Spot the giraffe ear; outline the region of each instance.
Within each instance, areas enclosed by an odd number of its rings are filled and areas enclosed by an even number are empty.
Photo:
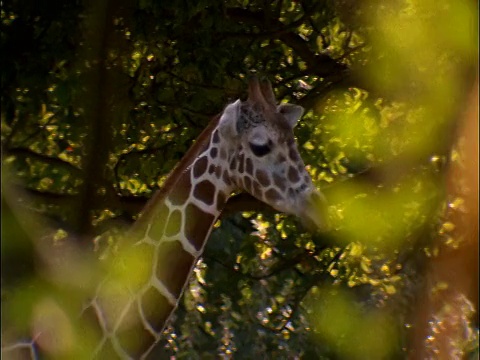
[[[223,137],[227,139],[232,139],[238,136],[237,126],[237,122],[239,117],[241,101],[237,99],[234,103],[227,105],[219,121],[219,125],[218,125],[220,133]]]
[[[284,115],[285,118],[292,128],[295,127],[296,124],[303,114],[304,112],[304,108],[298,105],[288,104],[280,104],[277,108],[278,112],[279,112]]]

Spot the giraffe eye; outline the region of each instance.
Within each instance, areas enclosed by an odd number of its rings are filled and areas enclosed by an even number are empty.
[[[255,144],[249,143],[250,148],[255,155],[259,157],[265,156],[267,154],[271,151],[271,141],[270,141],[266,144],[259,145]]]

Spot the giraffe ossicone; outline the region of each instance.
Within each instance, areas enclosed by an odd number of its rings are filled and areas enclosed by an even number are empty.
[[[318,210],[322,205],[322,196],[315,188],[297,149],[293,129],[303,113],[303,107],[290,104],[277,104],[270,83],[253,78],[249,82],[249,95],[246,101],[238,100],[226,106],[222,114],[214,119],[170,175],[164,184],[163,189],[153,197],[128,235],[132,244],[122,249],[106,279],[100,284],[82,312],[85,327],[93,327],[93,332],[99,339],[93,350],[93,358],[104,359],[116,358],[129,359],[145,359],[152,353],[161,338],[165,325],[180,299],[195,264],[202,252],[213,226],[232,192],[245,191],[281,212],[297,215],[309,224],[323,227],[323,221]],[[43,334],[32,334],[39,338]]]

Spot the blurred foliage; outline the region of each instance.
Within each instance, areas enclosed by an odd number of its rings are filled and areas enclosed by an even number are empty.
[[[27,218],[27,212],[42,216],[52,233],[38,241],[38,228],[24,220],[22,225],[38,247],[50,249],[72,241],[101,259],[155,191],[212,117],[229,101],[244,96],[247,75],[253,72],[270,77],[278,99],[303,105],[307,112],[295,130],[301,154],[316,185],[326,193],[333,230],[315,235],[304,230],[297,219],[280,214],[249,212],[222,217],[213,232],[158,354],[184,359],[234,358],[329,359],[393,358],[406,357],[412,300],[419,294],[425,262],[443,247],[461,247],[461,240],[448,235],[456,225],[448,221],[448,212],[461,210],[462,199],[445,194],[443,175],[449,161],[460,161],[461,154],[451,150],[455,127],[478,61],[477,4],[468,0],[314,1],[200,0],[95,2],[85,1],[12,1],[1,4],[2,87],[1,112],[2,170],[7,198],[18,206],[17,216]],[[85,265],[66,269],[61,281],[50,273],[7,260],[8,271],[2,273],[2,305],[12,311],[1,327],[26,328],[36,312],[50,312],[66,337],[63,347],[79,339],[74,337],[75,304],[81,301],[80,291]],[[20,258],[26,239],[7,212],[2,212],[2,259]],[[466,350],[478,353],[478,335],[473,331]],[[28,249],[25,264],[33,263],[33,253]],[[59,293],[57,303],[50,298]],[[66,286],[70,278],[76,285]]]

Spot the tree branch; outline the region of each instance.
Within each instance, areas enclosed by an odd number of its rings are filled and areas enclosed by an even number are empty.
[[[272,27],[263,36],[271,37],[272,33],[276,34],[277,38],[293,49],[305,62],[312,73],[318,74],[320,76],[326,76],[333,73],[342,72],[347,69],[345,65],[338,63],[327,55],[323,54],[316,54],[309,48],[308,43],[295,33],[291,31],[285,31],[285,27],[290,26],[284,24],[277,20],[271,20]],[[265,28],[264,19],[264,13],[259,11],[252,11],[241,8],[230,8],[226,10],[228,17],[235,21],[246,23],[256,26],[261,29]],[[252,34],[254,36],[258,38],[259,34]]]
[[[18,147],[13,148],[9,148],[3,149],[4,153],[4,156],[19,156],[27,158],[28,157],[40,162],[46,163],[54,167],[65,168],[73,174],[77,176],[82,176],[83,174],[82,170],[68,162],[57,157],[49,156],[44,154],[40,154],[30,149],[26,148]]]

